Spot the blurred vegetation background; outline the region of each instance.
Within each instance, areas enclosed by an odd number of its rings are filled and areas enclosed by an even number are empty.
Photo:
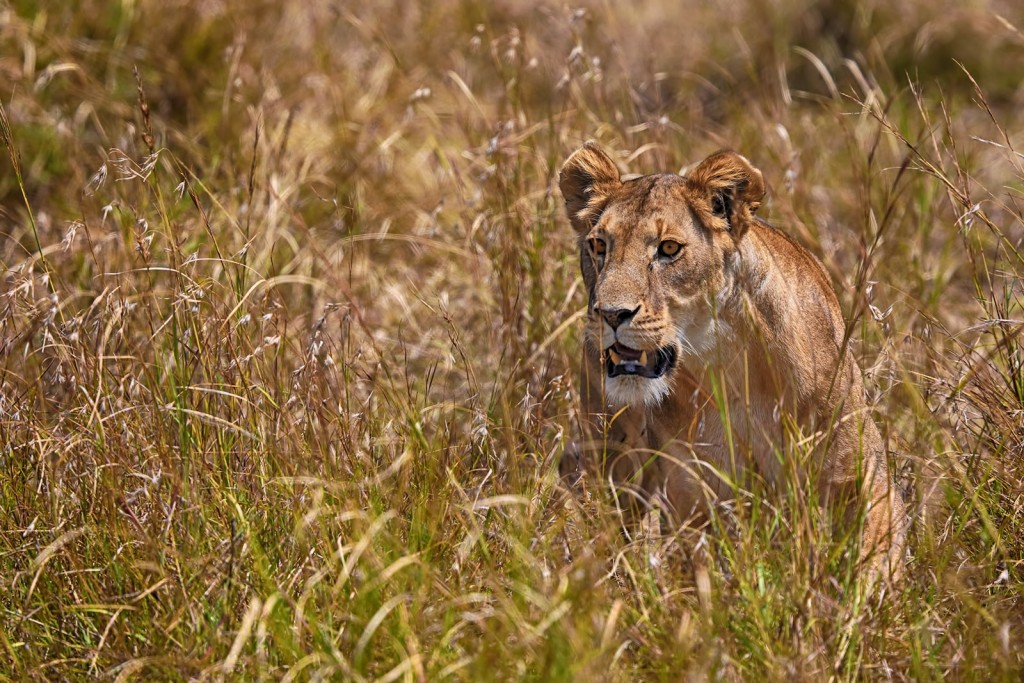
[[[1024,666],[1024,425],[1022,316],[1024,6],[1014,0],[595,2],[162,0],[1,1],[0,6],[0,269],[0,680],[40,680],[730,680],[1019,680]],[[915,522],[903,589],[872,594],[851,567],[852,539],[836,539],[797,491],[748,491],[704,539],[716,561],[695,571],[688,541],[655,532],[627,543],[602,482],[587,480],[573,492],[557,480],[557,463],[574,430],[581,281],[555,178],[565,156],[592,137],[614,152],[623,172],[681,171],[722,146],[739,150],[762,170],[771,190],[761,213],[823,258],[847,313],[867,387]]]

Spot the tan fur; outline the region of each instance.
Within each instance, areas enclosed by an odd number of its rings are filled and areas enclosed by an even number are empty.
[[[596,145],[590,142],[570,157],[561,170],[560,184],[569,217],[578,236],[582,270],[589,296],[584,352],[583,389],[589,452],[602,455],[606,475],[623,491],[625,501],[662,499],[678,523],[701,516],[709,503],[730,499],[735,488],[729,483],[755,472],[771,484],[781,484],[789,469],[800,477],[814,477],[822,500],[849,521],[866,508],[861,557],[875,569],[895,578],[903,564],[905,515],[902,499],[892,485],[881,437],[866,407],[860,371],[844,340],[843,316],[828,276],[818,260],[784,233],[753,217],[766,191],[762,175],[743,157],[727,150],[710,156],[684,177],[667,173],[622,181],[614,162]],[[604,351],[614,343],[648,352],[671,347],[677,355],[675,365],[661,378],[607,375]],[[787,463],[785,441],[795,433],[817,436],[812,462]],[[598,313],[619,309],[636,313],[615,329]],[[658,253],[659,245],[668,240],[684,246],[672,259]],[[598,257],[590,245],[602,239],[606,253]]]

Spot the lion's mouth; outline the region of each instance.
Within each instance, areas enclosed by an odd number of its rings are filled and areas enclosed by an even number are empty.
[[[630,375],[653,379],[661,377],[670,370],[676,359],[676,352],[674,348],[669,346],[652,351],[632,349],[617,342],[605,350],[605,361],[607,376],[611,378],[621,376]]]

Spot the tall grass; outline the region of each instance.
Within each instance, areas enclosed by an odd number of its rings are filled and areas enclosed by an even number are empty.
[[[51,3],[20,0],[0,4],[0,86],[6,166],[0,177],[0,680],[342,680],[1019,679],[1024,631],[1024,430],[1021,100],[1024,16],[1013,2],[966,8],[955,2],[748,2],[720,5],[482,2],[224,3],[195,0]],[[869,593],[850,563],[857,539],[835,538],[804,491],[746,490],[703,537],[647,532],[627,541],[605,484],[586,475],[574,488],[559,481],[558,462],[576,430],[579,313],[583,302],[576,255],[555,182],[561,160],[586,138],[598,138],[630,173],[679,170],[724,145],[740,150],[761,168],[772,190],[761,212],[823,257],[843,304],[873,406],[913,516],[909,565],[900,590]]]

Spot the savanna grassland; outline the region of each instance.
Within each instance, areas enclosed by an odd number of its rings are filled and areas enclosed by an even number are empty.
[[[1024,6],[1013,0],[639,2],[147,0],[1,1],[0,8],[0,680],[574,680],[1018,680],[1024,671],[1024,155]],[[684,169],[722,146],[738,149],[762,169],[770,191],[760,214],[821,255],[843,304],[854,350],[913,520],[906,577],[900,589],[868,590],[853,564],[857,539],[839,536],[800,486],[745,491],[719,513],[700,542],[713,562],[694,564],[691,541],[653,530],[628,541],[601,478],[589,475],[573,489],[560,481],[558,463],[576,430],[580,317],[586,300],[556,178],[563,159],[588,138],[603,143],[625,174]]]

